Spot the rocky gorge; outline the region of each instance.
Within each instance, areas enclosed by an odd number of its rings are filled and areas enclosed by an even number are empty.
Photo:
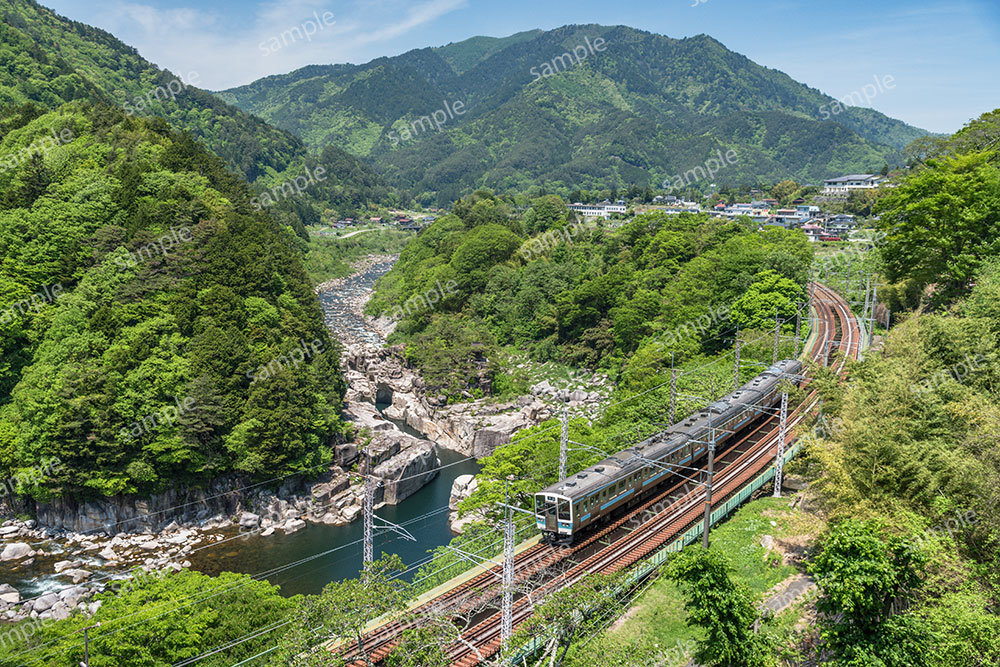
[[[501,404],[485,399],[449,405],[435,396],[428,396],[420,374],[408,363],[401,347],[386,346],[385,337],[392,331],[392,321],[367,319],[362,312],[377,278],[390,269],[396,257],[372,256],[357,262],[353,276],[328,282],[317,289],[331,333],[343,343],[342,362],[348,388],[343,407],[345,418],[354,424],[356,437],[333,447],[333,462],[308,477],[298,476],[257,484],[236,476],[220,479],[205,488],[176,488],[151,497],[120,496],[86,503],[65,499],[14,508],[0,527],[0,567],[8,583],[0,585],[0,618],[11,621],[29,618],[44,620],[66,617],[76,606],[97,604],[92,598],[117,580],[149,572],[166,572],[191,566],[199,552],[247,537],[297,533],[309,524],[348,525],[362,515],[363,475],[370,472],[381,481],[375,492],[376,506],[400,504],[440,475],[440,447],[479,459],[490,454],[518,431],[551,418],[561,404],[583,413],[594,413],[602,396],[596,392],[568,391],[542,381],[529,394]],[[456,503],[476,489],[474,476],[463,475],[451,487],[449,526],[456,533],[476,517],[458,517]]]

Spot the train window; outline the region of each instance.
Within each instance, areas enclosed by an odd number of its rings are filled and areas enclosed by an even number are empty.
[[[570,521],[570,506],[569,501],[565,500],[558,500],[558,519],[561,521]]]

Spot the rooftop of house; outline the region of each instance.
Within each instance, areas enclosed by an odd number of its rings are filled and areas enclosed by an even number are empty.
[[[853,174],[825,180],[824,183],[834,183],[872,179],[878,176],[874,174]]]

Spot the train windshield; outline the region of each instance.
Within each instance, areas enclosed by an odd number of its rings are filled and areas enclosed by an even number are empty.
[[[535,496],[535,508],[538,521],[544,523],[547,530],[556,530],[557,525],[556,520],[569,523],[571,517],[569,500],[539,494]]]

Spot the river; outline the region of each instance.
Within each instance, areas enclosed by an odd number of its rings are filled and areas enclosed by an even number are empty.
[[[198,552],[192,560],[193,568],[208,574],[230,571],[259,575],[282,588],[284,595],[317,594],[328,582],[353,577],[359,573],[362,557],[362,522],[358,520],[348,526],[331,526],[311,523],[297,533],[285,534],[281,530],[267,537],[253,536]],[[479,464],[458,453],[438,447],[442,470],[433,481],[397,506],[385,506],[376,511],[376,516],[394,524],[403,525],[417,541],[408,541],[391,531],[377,531],[374,546],[376,556],[383,551],[398,554],[408,566],[425,558],[427,551],[451,541],[447,510],[425,517],[431,511],[447,506],[453,481],[457,476],[479,472]],[[381,262],[346,279],[342,284],[320,295],[327,324],[335,335],[345,343],[380,344],[384,342],[378,334],[367,327],[359,312],[360,306],[371,292],[377,279],[391,268],[393,262]],[[420,436],[407,426],[399,426],[411,435]]]

